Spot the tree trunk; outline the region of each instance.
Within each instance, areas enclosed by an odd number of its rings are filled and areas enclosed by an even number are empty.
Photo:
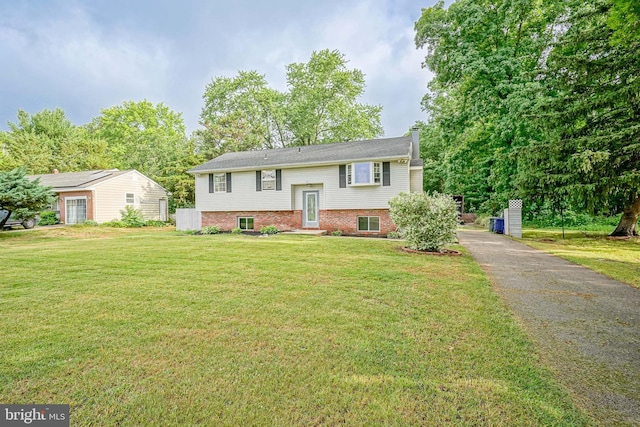
[[[6,211],[7,213],[5,217],[4,218],[0,218],[0,230],[1,232],[4,228],[4,226],[11,214],[11,211]]]
[[[640,215],[640,197],[637,197],[634,201],[624,208],[622,216],[617,227],[614,231],[610,236],[638,236],[638,231],[637,233],[636,226],[637,222]]]

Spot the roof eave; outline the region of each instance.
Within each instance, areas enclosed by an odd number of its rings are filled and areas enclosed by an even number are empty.
[[[326,161],[316,162],[294,163],[290,163],[267,165],[255,165],[243,167],[231,168],[224,168],[192,170],[186,172],[193,175],[213,173],[233,172],[252,171],[259,170],[265,167],[269,168],[290,169],[294,168],[327,166],[368,161],[392,161],[405,159],[409,160],[410,156],[406,155],[399,155],[401,156],[383,157],[373,157],[354,159],[350,159],[342,161]]]

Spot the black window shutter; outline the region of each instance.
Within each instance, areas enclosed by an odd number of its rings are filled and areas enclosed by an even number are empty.
[[[231,173],[226,173],[226,192],[230,193],[232,191],[231,184]]]
[[[382,172],[383,177],[382,182],[383,186],[390,186],[390,162],[383,162],[382,165]]]
[[[256,171],[256,191],[261,191],[261,171]]]
[[[339,188],[346,188],[346,165],[339,165]]]
[[[209,193],[214,193],[214,176],[213,174],[209,174]]]
[[[276,172],[276,191],[281,191],[282,189],[282,178],[281,169],[277,169]]]

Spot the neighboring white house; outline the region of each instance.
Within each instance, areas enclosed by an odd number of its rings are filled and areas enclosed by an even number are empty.
[[[246,230],[259,230],[262,226],[275,225],[279,230],[306,229],[339,230],[346,234],[385,234],[396,229],[389,216],[389,199],[402,192],[422,192],[423,162],[419,158],[418,131],[410,136],[268,150],[227,153],[188,171],[195,176],[196,210],[201,212],[202,226],[216,225],[226,231],[237,227]]]
[[[168,217],[168,199],[166,190],[154,181],[135,170],[121,171],[114,169],[61,173],[55,171],[51,174],[29,176],[30,179],[40,178],[40,185],[51,187],[58,197],[54,210],[59,211],[59,218],[62,223],[71,224],[81,223],[87,220],[93,220],[99,223],[121,218],[121,211],[128,205],[143,212],[145,219],[153,219],[166,221]]]

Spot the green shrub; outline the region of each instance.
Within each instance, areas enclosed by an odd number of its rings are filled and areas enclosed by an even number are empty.
[[[267,225],[269,226],[265,226],[261,227],[260,232],[263,234],[277,234],[278,232],[278,230],[276,226],[274,225]]]
[[[87,220],[82,224],[85,226],[89,226],[93,227],[94,226],[98,226],[98,223],[96,221],[92,220]]]
[[[400,239],[401,237],[401,233],[397,231],[392,231],[388,233],[386,237],[390,239]]]
[[[242,234],[243,230],[238,227],[236,227],[231,230],[232,235],[233,234]]]
[[[129,205],[127,205],[124,210],[120,210],[121,216],[121,220],[125,225],[125,227],[141,227],[145,225],[144,215],[140,209],[136,209]]]
[[[474,222],[474,224],[481,226],[484,228],[488,228],[490,220],[490,216],[483,215],[479,215]]]
[[[148,220],[145,222],[145,226],[154,227],[164,227],[169,225],[167,222],[158,220]]]
[[[214,225],[210,225],[212,226],[206,226],[201,229],[200,233],[204,235],[211,235],[220,233],[220,231],[221,231],[219,227]]]
[[[40,218],[38,222],[38,225],[42,226],[47,225],[53,225],[58,223],[59,222],[55,212],[53,211],[45,211],[40,214]]]
[[[115,219],[110,221],[101,223],[101,226],[106,227],[119,228],[123,228],[127,227],[125,223],[124,222],[120,220]]]
[[[391,218],[398,228],[411,249],[436,252],[442,250],[445,245],[455,241],[457,228],[459,220],[455,202],[450,196],[434,192],[431,196],[423,193],[402,193],[394,197],[389,201]]]
[[[340,236],[342,235],[342,231],[340,230],[336,230],[331,233],[332,236]]]

